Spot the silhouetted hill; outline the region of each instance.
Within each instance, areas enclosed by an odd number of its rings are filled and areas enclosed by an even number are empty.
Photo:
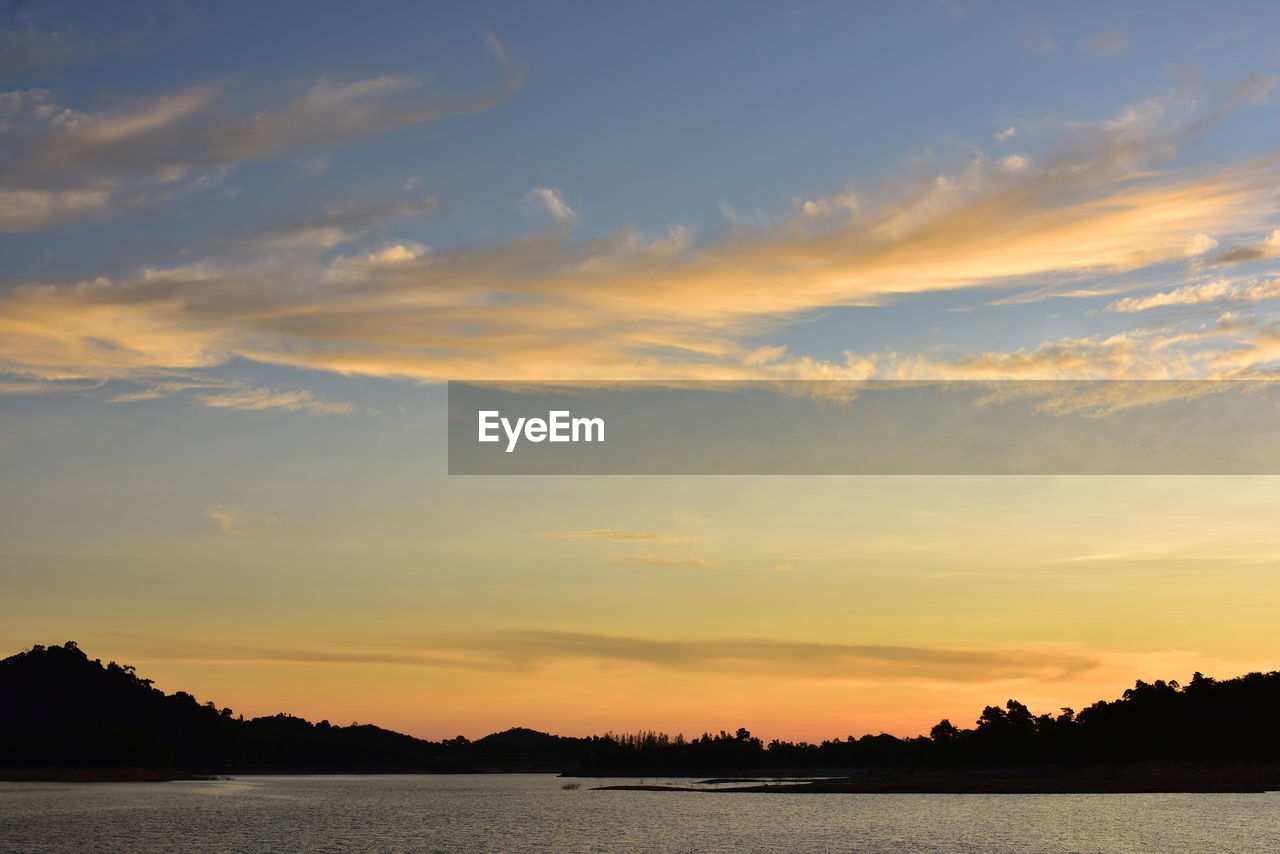
[[[427,741],[369,725],[333,726],[283,714],[247,719],[180,691],[166,695],[128,666],[92,660],[73,641],[60,646],[38,646],[0,662],[0,769],[63,768],[176,768],[194,772],[561,771],[600,775],[805,773],[822,769],[969,769],[989,767],[1071,767],[1159,762],[1248,764],[1280,761],[1280,673],[1254,673],[1221,682],[1196,673],[1186,686],[1164,681],[1138,682],[1115,701],[1100,701],[1083,710],[1036,715],[1016,699],[984,709],[972,728],[961,728],[944,719],[926,736],[902,739],[882,733],[812,743],[773,741],[767,744],[744,729],[690,739],[651,732],[574,739],[517,727],[476,740]]]
[[[558,746],[564,739],[558,736],[522,727],[515,727],[504,731],[485,736],[474,743],[478,745],[501,746],[509,746],[522,748]]]
[[[481,769],[558,772],[577,767],[595,739],[586,739],[558,736],[522,727],[516,727],[480,738],[466,746],[466,755]]]
[[[132,667],[92,660],[71,641],[63,646],[38,647],[0,661],[0,694],[7,699],[0,707],[0,767],[69,766],[172,767],[193,770],[469,770],[452,745],[429,742],[369,725],[334,726],[323,720],[317,724],[284,714],[246,720],[210,702],[202,704],[184,691],[166,695],[135,673]]]

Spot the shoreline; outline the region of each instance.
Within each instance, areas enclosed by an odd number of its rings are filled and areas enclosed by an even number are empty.
[[[221,779],[216,775],[199,774],[168,768],[114,767],[69,767],[56,768],[0,769],[0,782],[25,782],[54,783],[63,782],[86,783],[109,782],[150,782],[205,781]]]
[[[999,768],[964,770],[876,770],[849,777],[781,780],[723,780],[743,785],[715,785],[721,781],[706,781],[690,786],[641,785],[621,784],[594,787],[594,790],[681,791],[720,793],[833,794],[1065,794],[1176,793],[1261,793],[1280,790],[1280,763],[1141,763],[1062,768]]]
[[[1280,762],[1141,762],[1083,766],[994,767],[975,769],[861,769],[838,775],[823,775],[820,769],[785,775],[724,776],[707,779],[688,774],[688,784],[681,784],[682,774],[648,774],[671,783],[616,783],[589,787],[589,791],[674,791],[719,793],[798,794],[1080,794],[1139,793],[1259,793],[1280,790]],[[172,768],[74,767],[0,769],[0,782],[73,783],[211,781],[233,777],[282,776],[366,775],[439,776],[440,771],[365,769],[223,769],[217,773],[186,771]],[[558,774],[538,771],[557,777],[587,779],[571,772]],[[530,772],[490,771],[492,775]]]

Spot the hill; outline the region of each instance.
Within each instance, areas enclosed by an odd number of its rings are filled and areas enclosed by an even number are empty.
[[[245,719],[211,702],[201,703],[185,691],[166,695],[129,667],[90,659],[73,641],[61,646],[37,647],[0,661],[0,694],[8,699],[0,707],[0,767],[15,769],[37,767],[86,767],[173,768],[197,771],[316,770],[343,771],[472,770],[457,754],[456,745],[429,742],[370,725],[333,726],[327,721],[315,723],[286,714]]]

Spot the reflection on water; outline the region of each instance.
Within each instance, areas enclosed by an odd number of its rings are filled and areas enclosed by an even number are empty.
[[[790,854],[813,852],[954,852],[1067,854],[1273,852],[1280,835],[1280,794],[1031,795],[782,795],[592,791],[590,786],[619,781],[586,780],[578,790],[562,788],[565,780],[547,775],[359,776],[255,777],[203,782],[91,784],[0,784],[0,852],[68,854],[154,852],[173,854],[320,852],[399,854],[403,852],[592,852],[598,854],[645,852],[746,852]]]

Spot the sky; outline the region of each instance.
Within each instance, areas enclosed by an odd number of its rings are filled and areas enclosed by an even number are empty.
[[[445,381],[1260,379],[1280,368],[1279,8],[1273,3],[576,3],[22,2],[0,8],[0,653],[65,641],[237,712],[370,722],[433,739],[525,726],[570,735],[654,729],[691,734],[745,726],[764,737],[817,739],[881,731],[914,736],[944,717],[966,726],[985,706],[1015,696],[1040,713],[1117,696],[1136,679],[1226,676],[1276,667],[1280,488],[1273,477],[447,476]]]

